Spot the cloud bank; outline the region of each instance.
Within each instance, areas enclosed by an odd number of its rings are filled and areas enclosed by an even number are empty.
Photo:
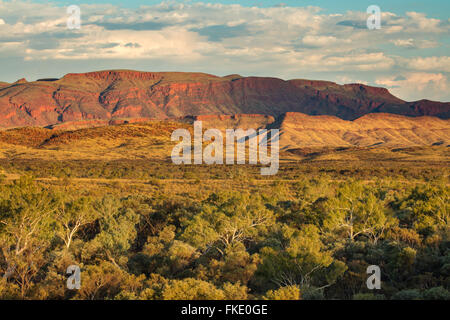
[[[240,73],[244,75],[264,75],[285,78],[309,78],[353,82],[359,81],[386,86],[403,99],[412,100],[423,98],[450,101],[449,79],[450,67],[449,47],[450,21],[429,18],[422,13],[408,12],[401,16],[386,12],[382,12],[382,29],[369,31],[366,26],[367,13],[363,11],[340,14],[326,14],[318,7],[293,7],[281,6],[268,8],[244,7],[239,5],[163,3],[153,6],[144,6],[133,10],[110,5],[81,5],[81,30],[68,30],[66,8],[48,4],[20,1],[8,2],[0,1],[0,61],[6,66],[8,61],[24,61],[22,71],[19,63],[4,68],[8,76],[27,76],[27,66],[43,66],[40,70],[33,69],[34,74],[45,73],[46,66],[58,65],[63,73],[72,71],[82,65],[93,70],[100,60],[102,66],[120,66],[152,71],[172,70],[201,71],[217,74]]]

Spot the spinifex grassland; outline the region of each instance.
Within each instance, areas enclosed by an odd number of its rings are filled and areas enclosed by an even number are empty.
[[[178,128],[192,129],[190,122],[158,121],[72,130],[36,128],[20,128],[0,131],[0,165],[2,177],[0,188],[0,272],[7,275],[0,280],[0,298],[69,299],[252,299],[450,299],[449,156],[447,125],[441,123],[414,136],[407,127],[399,131],[387,128],[366,134],[359,129],[359,136],[342,134],[334,125],[332,134],[343,139],[339,145],[320,144],[330,137],[324,128],[308,145],[298,144],[305,131],[296,131],[288,124],[268,123],[260,120],[239,125],[256,126],[280,125],[282,131],[279,173],[274,176],[261,176],[258,166],[242,165],[173,165],[170,158],[174,142],[170,141],[171,132]],[[366,288],[366,267],[373,264],[382,267],[383,288],[375,293]],[[72,263],[82,268],[82,285],[80,290],[67,290],[65,271]],[[232,120],[225,124],[213,118],[209,126],[235,126]]]

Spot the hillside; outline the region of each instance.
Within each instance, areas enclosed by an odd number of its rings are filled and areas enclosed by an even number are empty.
[[[201,73],[163,72],[143,72],[127,70],[111,70],[77,74],[68,74],[60,79],[43,79],[31,82],[22,79],[12,84],[0,83],[0,127],[41,126],[55,125],[67,122],[132,118],[163,119],[202,115],[260,114],[277,117],[287,112],[300,112],[311,115],[332,115],[350,121],[369,113],[384,112],[414,116],[430,115],[445,118],[450,117],[450,103],[435,102],[424,100],[413,102],[406,102],[391,95],[387,89],[357,84],[339,85],[334,82],[306,80],[283,80],[275,78],[253,77],[245,77],[234,75],[222,77]]]
[[[445,120],[434,117],[409,117],[390,114],[369,114],[352,121],[343,120],[333,116],[310,116],[299,113],[287,113],[276,122],[272,127],[279,127],[281,131],[280,147],[285,149],[299,147],[348,147],[352,146],[363,147],[375,146],[394,147],[438,145],[448,145],[450,141],[450,120]]]
[[[192,128],[193,120],[202,120],[203,129],[216,128],[223,130],[230,128],[256,129],[265,128],[273,128],[280,129],[280,147],[282,159],[300,159],[314,155],[326,159],[351,159],[362,156],[377,159],[405,158],[414,160],[429,159],[447,161],[449,156],[450,134],[450,120],[445,120],[434,117],[410,117],[386,114],[369,114],[352,121],[343,120],[333,116],[311,116],[299,113],[287,113],[275,119],[271,116],[253,115],[216,116],[212,115],[192,117],[177,121],[144,120],[128,123],[129,120],[121,120],[120,124],[108,123],[97,123],[97,127],[77,128],[77,123],[70,123],[57,126],[52,129],[35,127],[25,127],[0,131],[0,159],[11,161],[21,159],[74,160],[115,160],[126,159],[133,160],[140,159],[169,161],[172,148],[175,144],[170,138],[173,131],[178,128]]]

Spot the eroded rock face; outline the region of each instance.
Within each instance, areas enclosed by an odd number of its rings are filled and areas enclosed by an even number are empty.
[[[12,84],[0,83],[0,127],[33,126],[44,126],[67,122],[91,120],[110,120],[120,118],[146,118],[163,119],[202,115],[261,114],[276,117],[286,112],[300,112],[311,115],[333,115],[343,119],[351,120],[372,112],[384,112],[414,116],[432,115],[444,118],[450,118],[450,103],[445,103],[423,100],[415,102],[406,102],[391,95],[387,89],[367,86],[359,84],[339,85],[332,82],[308,80],[293,80],[285,81],[277,78],[243,77],[236,75],[221,77],[202,73],[152,72],[144,72],[125,70],[111,70],[77,74],[68,74],[59,80],[51,79],[29,82],[23,79]]]

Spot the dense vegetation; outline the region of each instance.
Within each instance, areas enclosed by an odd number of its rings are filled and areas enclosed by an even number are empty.
[[[296,167],[282,168],[279,180],[266,181],[243,169],[199,168],[195,176],[181,167],[171,168],[156,162],[148,172],[137,164],[135,168],[119,163],[65,165],[61,162],[30,162],[1,163],[7,173],[20,173],[20,178],[4,180],[0,186],[0,283],[0,298],[7,299],[332,299],[450,299],[450,258],[449,193],[448,180],[432,168],[429,173],[413,168],[399,168],[389,176],[389,168],[367,169],[380,171],[379,179],[373,178],[371,171],[352,171],[320,172],[311,164],[311,175]],[[368,290],[366,286],[366,267],[377,264],[381,268],[382,290]],[[81,290],[66,289],[66,268],[73,263],[81,268]],[[75,177],[82,178],[99,177],[141,179],[140,183],[126,181],[108,184],[92,181],[74,181]],[[179,186],[168,178],[193,178],[193,182],[185,181]],[[148,175],[137,177],[133,175],[145,171]],[[26,172],[40,176],[34,180]],[[283,181],[283,172],[291,181]],[[55,177],[51,182],[41,177]]]
[[[20,175],[31,174],[39,178],[48,178],[55,177],[62,178],[127,179],[139,180],[158,179],[233,179],[239,176],[260,180],[295,180],[305,177],[313,178],[325,174],[334,179],[344,179],[350,177],[361,179],[383,178],[387,176],[394,177],[400,180],[405,180],[415,179],[421,181],[436,180],[447,174],[448,169],[442,166],[442,161],[356,161],[334,160],[305,160],[300,162],[294,161],[282,163],[277,174],[273,176],[263,176],[259,174],[260,170],[260,165],[241,165],[237,166],[223,165],[172,165],[169,160],[140,159],[136,160],[123,159],[119,160],[52,160],[18,159],[10,160],[0,159],[0,168],[2,167],[8,172]]]

